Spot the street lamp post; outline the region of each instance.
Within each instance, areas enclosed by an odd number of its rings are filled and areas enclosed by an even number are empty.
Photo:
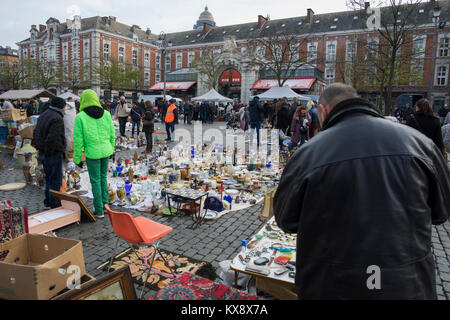
[[[433,16],[432,20],[434,24],[434,36],[435,38],[433,42],[432,56],[431,67],[431,75],[429,83],[428,97],[430,102],[432,103],[432,90],[433,84],[435,77],[435,61],[437,53],[436,47],[437,47],[438,36],[439,24],[441,10],[438,3],[437,2],[433,10]]]
[[[162,52],[163,58],[164,56],[163,61],[161,61],[163,65],[164,81],[164,87],[163,91],[164,101],[166,100],[166,47],[167,49],[166,35],[162,30],[159,37],[160,43],[160,47]]]

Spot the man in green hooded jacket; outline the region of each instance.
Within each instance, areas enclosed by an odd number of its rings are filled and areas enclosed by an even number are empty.
[[[97,95],[94,91],[89,89],[83,92],[80,99],[80,111],[75,119],[74,130],[74,156],[75,162],[81,169],[83,166],[81,159],[83,150],[84,151],[94,198],[95,216],[99,218],[104,218],[104,205],[108,203],[108,187],[107,176],[109,157],[114,153],[115,143],[115,130],[110,112],[105,112],[100,103]]]

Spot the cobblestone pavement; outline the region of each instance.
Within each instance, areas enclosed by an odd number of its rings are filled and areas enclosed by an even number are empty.
[[[218,274],[219,262],[233,258],[240,249],[241,240],[251,238],[264,224],[257,218],[262,205],[256,205],[248,209],[229,213],[217,220],[207,221],[195,230],[187,229],[192,221],[190,217],[171,217],[143,214],[136,211],[120,209],[129,212],[135,216],[145,216],[163,224],[171,226],[174,230],[161,240],[160,248],[192,258],[212,263]],[[60,237],[81,240],[83,244],[84,255],[87,272],[97,278],[104,276],[107,272],[96,270],[96,267],[108,260],[113,253],[116,237],[106,216],[95,223],[84,223],[67,226],[56,231],[56,235]],[[444,225],[432,227],[432,248],[436,263],[436,285],[439,300],[450,300],[450,224],[448,220]],[[11,192],[0,192],[0,200],[10,200],[17,206],[27,206],[30,215],[44,211],[44,191],[34,186],[28,186],[24,189]],[[0,184],[15,182],[25,182],[22,171],[18,167],[17,161],[7,154],[5,149],[1,149],[0,160],[4,162],[4,167],[0,171]],[[135,150],[121,152],[120,157],[131,157]],[[124,241],[120,241],[118,252],[125,250],[128,246]],[[89,208],[93,208],[92,199],[82,198]],[[147,290],[144,298],[152,294],[152,290]],[[225,126],[223,122],[211,127]],[[141,287],[136,285],[136,290],[139,294]],[[181,125],[177,127],[192,128]],[[212,126],[207,125],[205,129]]]

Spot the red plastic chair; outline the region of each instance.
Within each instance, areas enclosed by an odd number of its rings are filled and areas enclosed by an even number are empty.
[[[104,208],[107,210],[108,216],[114,231],[118,237],[115,246],[114,252],[109,264],[108,273],[111,267],[112,262],[117,250],[117,246],[120,238],[128,242],[136,245],[145,244],[149,245],[154,248],[154,251],[151,262],[148,268],[146,279],[148,279],[157,251],[163,259],[167,267],[174,273],[159,249],[159,242],[161,238],[171,232],[173,228],[153,221],[143,217],[134,218],[130,213],[112,211],[107,204]],[[145,281],[139,298],[141,298],[146,286],[147,281]],[[130,244],[130,247],[134,250],[134,249]],[[155,246],[154,241],[157,241]]]

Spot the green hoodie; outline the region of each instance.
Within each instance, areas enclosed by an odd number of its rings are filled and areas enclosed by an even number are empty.
[[[115,127],[109,112],[104,112],[97,95],[93,90],[88,89],[83,92],[80,98],[80,111],[75,119],[74,128],[74,157],[75,163],[80,164],[83,150],[86,158],[95,160],[108,157],[113,154],[115,146]]]

